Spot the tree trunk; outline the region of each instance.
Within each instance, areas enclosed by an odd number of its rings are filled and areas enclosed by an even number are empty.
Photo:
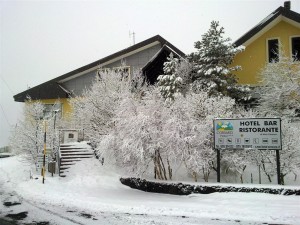
[[[205,172],[204,168],[201,169],[203,169],[204,181],[207,182],[208,182],[208,177],[209,179],[210,172]]]
[[[195,182],[197,182],[197,174],[194,170],[192,173],[192,177],[193,176]]]
[[[280,174],[281,178],[281,185],[284,185],[285,182],[284,181],[285,174],[286,176],[287,174],[280,173],[282,174]]]
[[[268,174],[266,170],[264,161],[262,161],[262,166],[263,170],[267,177],[270,183],[272,182],[270,174]]]
[[[162,169],[163,174],[163,178],[166,180],[167,180],[166,171],[164,164],[161,157],[160,153],[158,153],[159,157],[159,164]]]
[[[162,171],[162,167],[160,161],[160,157],[159,150],[155,150],[154,162],[155,172],[156,173],[155,178],[156,180],[156,178],[162,180],[163,178]]]
[[[168,169],[169,179],[172,180],[172,171],[168,157],[167,159]]]
[[[240,180],[243,185],[243,172],[245,171],[246,167],[245,165],[243,168],[242,174],[240,176]]]

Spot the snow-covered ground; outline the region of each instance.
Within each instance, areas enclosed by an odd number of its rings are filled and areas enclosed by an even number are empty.
[[[125,224],[219,224],[300,224],[300,196],[287,196],[256,193],[215,193],[206,195],[196,194],[185,196],[177,196],[164,194],[148,193],[132,189],[119,183],[120,176],[116,173],[101,165],[98,160],[92,158],[83,161],[74,166],[66,178],[61,178],[56,175],[52,177],[48,173],[44,185],[40,176],[36,174],[37,179],[30,179],[30,167],[22,163],[19,156],[0,159],[0,218],[8,214],[23,212],[29,212],[21,223],[26,223],[34,221],[48,221],[52,224]],[[8,207],[3,205],[4,202],[18,202],[22,204]]]

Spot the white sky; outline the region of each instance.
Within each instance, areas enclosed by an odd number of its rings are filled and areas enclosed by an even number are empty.
[[[15,125],[21,116],[23,103],[15,103],[12,96],[37,85],[123,49],[129,46],[133,42],[129,37],[129,31],[136,33],[136,43],[158,34],[187,54],[193,51],[194,42],[201,39],[201,35],[207,31],[212,20],[218,20],[225,29],[225,36],[236,40],[279,6],[283,6],[284,0],[241,0],[237,1],[221,0],[216,1],[188,0],[122,0],[74,1],[6,1],[0,0],[0,147],[7,145],[11,127]],[[292,0],[291,7],[292,11],[300,12],[300,1]]]

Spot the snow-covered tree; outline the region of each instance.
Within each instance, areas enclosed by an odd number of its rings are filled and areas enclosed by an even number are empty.
[[[236,111],[235,106],[235,101],[228,97],[211,97],[206,91],[200,91],[199,93],[189,92],[184,98],[183,96],[176,98],[172,105],[170,107],[171,112],[166,122],[164,131],[164,139],[166,143],[166,147],[170,155],[174,155],[174,157],[178,162],[182,161],[190,174],[194,177],[195,181],[200,174],[203,174],[203,178],[207,182],[212,169],[215,167],[216,159],[216,153],[213,149],[213,137],[212,122],[214,118],[221,117],[225,118],[234,117]]]
[[[266,64],[265,68],[261,72],[259,76],[260,80],[260,87],[258,88],[258,92],[260,97],[258,109],[261,115],[266,116],[270,114],[281,117],[283,116],[290,117],[290,118],[295,116],[296,110],[300,110],[300,66],[299,62],[292,59],[283,55],[283,53],[278,55],[279,60],[276,62]]]
[[[60,123],[60,118],[47,117],[49,118],[44,118],[44,112],[45,108],[43,103],[40,101],[34,101],[28,98],[24,107],[23,119],[19,120],[13,131],[10,139],[10,143],[15,154],[21,154],[24,160],[37,166],[37,159],[38,155],[43,153],[44,147],[44,134],[46,128],[46,148],[52,150],[52,158],[56,152],[58,148],[59,142],[59,137],[58,130],[54,128],[54,118],[57,127]]]
[[[283,182],[286,175],[290,173],[295,173],[296,168],[300,169],[299,138],[300,134],[299,125],[295,120],[296,113],[300,106],[300,64],[292,58],[286,57],[282,51],[278,56],[279,61],[267,64],[260,74],[260,85],[257,89],[260,96],[259,103],[257,110],[260,116],[267,117],[280,117],[282,120],[282,138],[283,148],[280,152],[281,166],[281,177]],[[276,175],[276,163],[274,151],[266,151],[260,153],[256,159],[271,183],[272,175]]]
[[[160,88],[161,93],[163,97],[167,100],[174,100],[174,97],[181,94],[182,84],[182,79],[179,75],[177,71],[179,66],[179,59],[174,57],[172,52],[169,57],[167,59],[168,61],[164,63],[164,75],[159,75],[157,79],[158,79],[158,85]]]
[[[42,152],[43,148],[44,138],[43,127],[43,117],[44,105],[39,101],[33,101],[29,98],[24,108],[23,119],[18,122],[13,131],[10,141],[10,143],[15,154],[22,154],[25,160],[33,164],[35,164],[37,160],[37,155]]]
[[[192,53],[189,58],[193,64],[192,84],[193,90],[207,90],[212,95],[219,95],[230,96],[234,98],[238,101],[244,101],[250,98],[249,94],[250,90],[248,87],[244,87],[237,85],[237,77],[231,72],[242,69],[240,66],[231,66],[233,62],[235,55],[244,50],[243,46],[235,47],[229,38],[224,38],[224,28],[219,26],[219,22],[212,21],[209,31],[202,36],[202,40],[195,43],[196,52]]]
[[[115,130],[116,122],[115,120],[116,116],[120,110],[120,105],[124,100],[133,96],[138,99],[143,96],[143,89],[144,83],[141,76],[134,74],[130,81],[127,76],[122,76],[121,72],[110,70],[105,71],[100,69],[97,74],[95,81],[90,89],[86,90],[85,91],[82,96],[69,100],[73,109],[72,117],[73,119],[73,123],[83,129],[85,133],[85,137],[89,139],[97,151],[98,157],[108,157],[108,152],[105,152],[106,147],[104,146],[107,144],[107,146],[113,143],[108,141],[110,137],[115,137],[113,133]],[[114,154],[111,148],[110,154]]]
[[[123,100],[114,121],[115,121],[115,131],[111,134],[115,136],[113,140],[111,136],[108,138],[114,146],[115,153],[118,163],[128,169],[136,175],[141,175],[149,172],[149,167],[153,165],[154,171],[154,177],[158,179],[167,179],[167,170],[166,163],[163,161],[167,159],[168,155],[165,148],[165,143],[163,138],[164,128],[164,122],[167,118],[169,114],[167,113],[168,109],[164,100],[161,96],[157,88],[153,88],[146,92],[142,100],[137,99],[133,96]],[[110,149],[113,149],[110,144]],[[170,173],[168,178],[171,178]]]
[[[129,93],[130,89],[130,83],[127,78],[121,76],[121,74],[112,70],[107,71],[99,70],[97,76],[95,76],[95,81],[90,89],[85,90],[82,96],[70,100],[73,111],[72,117],[75,121],[74,123],[81,125],[85,131],[85,135],[91,139],[89,140],[95,144],[102,139],[101,138],[109,133],[111,129],[114,125],[112,119],[115,115],[117,107],[120,103],[121,99]]]
[[[291,121],[287,119],[283,119],[281,124],[282,128],[282,150],[279,151],[280,155],[280,171],[281,181],[284,185],[284,180],[287,175],[292,174],[296,174],[300,167],[300,155],[299,146],[300,142],[299,135],[300,135],[299,128],[299,124]],[[270,182],[272,182],[273,177],[277,175],[277,170],[276,155],[274,150],[259,150],[254,152],[251,156],[254,163],[259,166]]]

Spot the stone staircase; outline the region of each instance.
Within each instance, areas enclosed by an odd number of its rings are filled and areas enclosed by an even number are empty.
[[[70,143],[66,144],[61,144],[59,150],[58,164],[59,176],[62,177],[66,177],[67,173],[69,172],[69,168],[70,168],[77,163],[76,162],[83,160],[87,158],[91,158],[94,157],[94,153],[91,147],[91,146],[86,143]]]

